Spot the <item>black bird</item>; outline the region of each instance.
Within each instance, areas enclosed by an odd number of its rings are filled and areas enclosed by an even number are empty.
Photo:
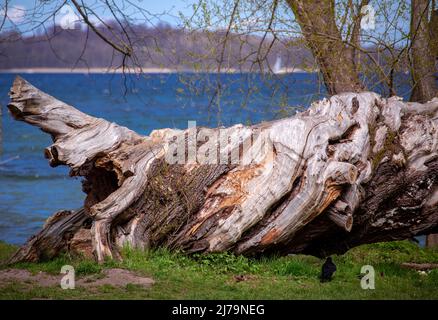
[[[328,257],[325,262],[322,266],[322,269],[320,278],[321,282],[327,282],[332,280],[332,276],[337,269],[335,264],[333,262],[331,257]]]

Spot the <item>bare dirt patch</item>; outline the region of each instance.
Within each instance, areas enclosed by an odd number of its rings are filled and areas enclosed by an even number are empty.
[[[119,269],[115,268],[113,269],[108,269],[103,271],[104,276],[103,278],[95,279],[88,277],[78,280],[77,282],[79,286],[91,286],[95,287],[105,285],[110,285],[120,287],[124,287],[128,284],[133,284],[142,286],[149,287],[154,284],[155,281],[151,278],[140,276],[130,271],[123,269]]]
[[[115,269],[107,269],[102,272],[102,274],[82,277],[83,278],[77,278],[75,285],[78,287],[97,287],[105,285],[111,285],[117,287],[126,287],[126,285],[131,284],[137,285],[145,287],[149,287],[154,284],[154,280],[150,278],[141,276],[127,270],[114,268]],[[6,270],[0,270],[0,288],[11,283],[16,283],[41,286],[46,287],[59,286],[63,275],[53,275],[43,272],[41,272],[34,274],[26,270],[18,269],[8,269]]]

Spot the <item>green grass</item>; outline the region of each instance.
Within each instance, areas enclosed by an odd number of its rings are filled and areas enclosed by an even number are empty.
[[[66,264],[74,265],[77,276],[93,275],[99,276],[104,268],[116,267],[132,270],[142,275],[151,277],[157,282],[148,290],[132,283],[123,288],[119,288],[108,285],[96,288],[79,288],[72,290],[63,290],[59,287],[32,287],[22,283],[13,283],[0,288],[0,299],[29,299],[33,298],[52,299],[438,299],[438,270],[434,270],[427,275],[421,275],[416,271],[400,268],[401,262],[438,262],[438,250],[420,248],[416,245],[407,241],[360,246],[342,255],[332,256],[338,269],[332,282],[320,284],[318,277],[323,260],[310,256],[298,255],[257,259],[251,259],[226,253],[188,256],[162,249],[144,252],[127,248],[123,252],[123,262],[110,261],[101,266],[93,261],[63,256],[48,262],[33,264],[29,263],[16,265],[13,267],[27,269],[34,273],[41,271],[59,275],[61,267]],[[360,268],[366,264],[374,266],[376,273],[375,290],[363,290],[360,286]],[[4,260],[16,249],[12,246],[0,242],[0,260]],[[245,281],[236,281],[235,276],[245,275]]]

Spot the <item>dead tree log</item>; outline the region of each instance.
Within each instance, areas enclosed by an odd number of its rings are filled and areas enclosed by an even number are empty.
[[[402,263],[401,266],[408,269],[411,269],[419,271],[426,271],[434,269],[438,269],[438,264],[436,263]]]
[[[186,130],[161,129],[144,136],[105,120],[92,117],[40,91],[21,78],[16,78],[11,89],[9,109],[14,118],[39,127],[53,137],[53,144],[44,150],[51,166],[66,165],[71,168],[70,175],[83,177],[83,189],[87,196],[82,210],[55,216],[42,230],[16,253],[10,262],[35,261],[53,256],[63,250],[93,253],[98,261],[119,257],[119,248],[126,244],[139,248],[163,246],[188,252],[213,252],[229,250],[239,254],[256,255],[263,253],[305,253],[320,256],[344,252],[350,248],[365,243],[402,239],[438,231],[438,98],[424,104],[403,102],[397,97],[386,99],[372,92],[340,94],[312,104],[309,109],[290,118],[248,126],[239,125],[214,129],[191,127]]]

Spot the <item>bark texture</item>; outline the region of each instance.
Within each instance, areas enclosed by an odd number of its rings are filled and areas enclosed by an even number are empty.
[[[432,248],[434,247],[438,247],[438,234],[431,234],[427,236],[426,241],[426,247]]]
[[[53,136],[53,144],[44,150],[51,166],[66,165],[71,168],[71,176],[83,176],[83,190],[87,195],[83,208],[73,212],[64,211],[53,216],[40,233],[28,241],[9,262],[38,260],[51,257],[64,250],[93,254],[100,263],[107,257],[118,258],[120,247],[126,244],[139,248],[163,246],[188,252],[213,252],[229,250],[239,254],[254,255],[272,253],[305,253],[320,256],[344,252],[350,248],[365,243],[402,239],[438,231],[438,98],[424,104],[403,102],[398,96],[386,99],[372,92],[346,93],[313,103],[307,110],[290,118],[248,126],[239,125],[214,129],[195,127],[184,130],[165,129],[153,131],[149,136],[144,136],[105,120],[92,117],[44,93],[18,77],[11,88],[9,110],[14,118],[38,127]]]
[[[431,1],[427,0],[413,0],[411,6],[411,46],[412,72],[413,88],[410,101],[424,102],[428,101],[437,96],[438,92],[438,86],[436,80],[436,60],[437,56],[436,47],[436,39],[432,37],[437,35],[436,28],[437,22],[436,11],[430,8]],[[431,11],[431,20],[428,19]]]
[[[438,86],[436,80],[436,60],[438,57],[438,10],[434,8],[429,0],[413,0],[411,4],[411,43],[412,73],[413,88],[410,99],[411,101],[424,102],[430,100],[438,95]],[[426,245],[430,247],[438,246],[438,234],[432,234],[427,236]],[[429,20],[429,11],[431,12]]]
[[[356,50],[355,46],[347,46],[341,37],[341,33],[336,24],[335,13],[335,1],[301,0],[286,0],[292,10],[300,26],[302,32],[310,49],[317,62],[324,80],[325,85],[329,94],[333,95],[345,92],[354,92],[363,91],[364,87],[359,78],[356,66]],[[360,14],[356,19],[356,23],[353,32],[352,43],[357,45],[359,41]],[[368,2],[364,1],[360,8]]]
[[[438,269],[438,264],[434,263],[402,263],[401,266],[405,268],[411,269],[419,271],[426,271],[434,269]]]

